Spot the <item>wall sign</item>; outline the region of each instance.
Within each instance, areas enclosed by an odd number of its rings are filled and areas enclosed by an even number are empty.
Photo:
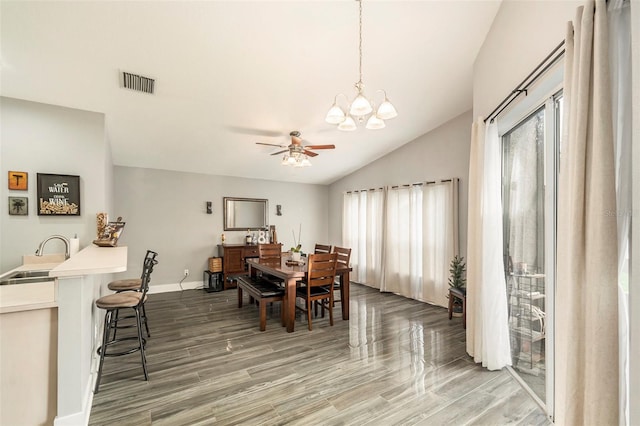
[[[9,211],[9,215],[28,215],[28,197],[18,197],[8,196]]]
[[[37,195],[38,205],[37,209],[38,215],[80,216],[80,177],[71,175],[45,174],[37,173]]]
[[[8,171],[8,190],[28,190],[28,172],[12,171]]]

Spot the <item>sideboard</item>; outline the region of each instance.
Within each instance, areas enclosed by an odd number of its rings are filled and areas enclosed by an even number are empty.
[[[227,277],[232,277],[240,275],[248,274],[248,268],[246,264],[246,258],[254,258],[259,256],[257,244],[218,244],[218,256],[222,257],[224,290],[235,287],[235,283],[229,282]]]

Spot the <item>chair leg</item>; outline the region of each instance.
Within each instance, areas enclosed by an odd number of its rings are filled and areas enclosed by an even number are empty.
[[[141,359],[145,380],[148,381],[148,373],[146,364],[146,360],[144,340],[142,336],[142,328],[140,310],[137,306],[134,309],[136,318],[138,335],[138,342],[140,346]]]
[[[449,292],[448,310],[449,320],[451,320],[452,319],[454,298],[452,294],[450,293]]]
[[[94,391],[94,395],[98,393],[101,377],[104,359],[108,340],[109,330],[111,318],[113,311],[108,310],[105,315],[104,328],[103,333],[102,346],[98,348],[98,352],[100,355],[99,365],[98,369],[96,382]]]
[[[334,325],[333,316],[333,311],[334,303],[333,296],[331,293],[329,300],[328,308],[329,312],[330,326],[332,326]],[[324,308],[323,311],[324,313]]]
[[[145,329],[146,329],[147,338],[151,338],[150,333],[148,325],[148,319],[146,313],[145,307],[145,303],[143,301],[142,308],[142,317],[144,320]]]
[[[241,287],[239,286],[237,287],[238,303],[238,308],[242,308],[243,302],[243,292]]]
[[[307,299],[306,301],[307,309],[308,328],[309,331],[312,331],[311,309],[313,307],[311,306],[313,302],[311,300]]]
[[[108,338],[108,341],[114,341],[116,340],[116,336],[118,327],[119,314],[119,310],[118,308],[115,312],[115,315],[113,321],[113,327],[110,327],[108,333],[109,335],[110,333],[110,329],[113,328],[113,338],[110,340]]]

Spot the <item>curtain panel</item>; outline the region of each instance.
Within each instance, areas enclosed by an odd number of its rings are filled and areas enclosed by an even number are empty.
[[[564,96],[565,102],[565,135],[561,149],[559,183],[557,273],[556,346],[556,423],[564,425],[580,425],[584,424],[617,425],[619,420],[618,379],[618,345],[617,226],[616,215],[606,213],[616,211],[616,196],[608,47],[606,4],[604,0],[586,2],[585,6],[578,8],[573,23],[568,26],[566,40]]]
[[[449,267],[451,259],[458,254],[458,178],[446,181],[391,187],[382,190],[353,192],[344,194],[343,227],[343,243],[352,249],[353,280],[366,285],[414,299],[442,306],[447,306]]]
[[[480,116],[473,125],[470,156],[469,185],[469,200],[467,260],[467,352],[479,363],[491,370],[500,369],[511,364],[506,287],[502,254],[503,238],[501,191],[501,151],[496,122],[486,126]]]

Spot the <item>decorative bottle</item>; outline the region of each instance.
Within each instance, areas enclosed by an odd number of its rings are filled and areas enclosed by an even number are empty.
[[[249,245],[250,244],[252,243],[252,236],[250,230],[251,229],[247,229],[247,233],[245,237],[245,244]]]

